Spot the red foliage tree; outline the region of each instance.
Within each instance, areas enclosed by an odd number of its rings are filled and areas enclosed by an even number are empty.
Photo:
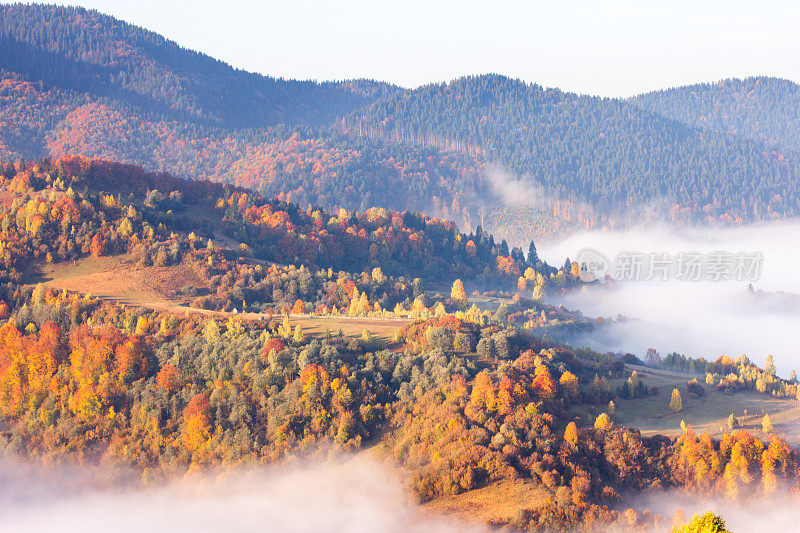
[[[90,251],[93,256],[98,257],[102,256],[104,252],[104,242],[100,234],[98,233],[94,235],[91,241],[90,247]]]

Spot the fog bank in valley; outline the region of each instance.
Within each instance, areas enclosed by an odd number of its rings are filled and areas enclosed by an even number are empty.
[[[752,283],[756,293],[749,293],[747,281],[631,281],[616,283],[614,287],[592,287],[578,293],[553,298],[551,302],[582,310],[587,316],[613,318],[622,315],[635,320],[619,323],[573,342],[600,350],[629,351],[641,356],[651,346],[663,353],[677,351],[688,355],[715,358],[723,354],[734,356],[745,354],[761,365],[769,354],[773,354],[781,374],[800,366],[800,295],[800,220],[749,226],[708,229],[676,229],[664,227],[614,232],[588,232],[575,235],[565,240],[541,247],[540,255],[552,264],[561,264],[565,257],[576,258],[582,249],[593,248],[612,260],[619,252],[668,253],[673,256],[681,252],[759,252],[763,254],[761,276]]]
[[[39,467],[0,458],[0,513],[3,531],[10,533],[66,532],[109,531],[124,533],[191,531],[199,533],[280,531],[293,533],[324,531],[405,533],[415,531],[451,532],[462,531],[484,531],[481,528],[427,515],[413,504],[396,475],[389,469],[376,461],[358,457],[343,464],[316,463],[302,466],[269,467],[212,474],[198,474],[155,488],[133,488],[131,483],[109,485],[98,481],[97,477],[105,475],[103,469],[86,467]]]
[[[732,500],[721,497],[710,498],[681,492],[677,490],[661,491],[634,498],[635,501],[629,503],[634,504],[636,509],[648,509],[662,517],[661,526],[655,531],[667,533],[672,530],[671,523],[677,509],[683,511],[687,521],[694,515],[711,511],[723,518],[729,531],[737,532],[768,531],[795,531],[797,520],[797,499],[792,496],[787,488],[768,498],[755,498],[744,500]]]

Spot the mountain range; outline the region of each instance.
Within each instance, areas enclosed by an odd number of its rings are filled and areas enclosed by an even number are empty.
[[[666,220],[678,223],[737,223],[795,216],[800,212],[800,87],[791,81],[761,77],[669,89],[621,100],[574,94],[497,75],[472,76],[409,90],[369,79],[321,83],[274,78],[238,70],[208,56],[179,46],[159,35],[99,13],[78,8],[31,5],[1,5],[0,14],[0,161],[78,154],[136,164],[152,170],[246,186],[283,200],[363,211],[371,206],[418,210],[452,219],[467,231],[479,224],[514,243],[582,228],[613,226],[641,220]]]

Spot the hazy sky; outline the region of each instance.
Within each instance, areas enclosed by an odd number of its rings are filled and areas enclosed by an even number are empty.
[[[800,2],[777,0],[744,1],[666,0],[528,0],[457,1],[417,0],[391,1],[375,0],[88,0],[55,3],[88,6],[162,34],[189,48],[200,50],[241,68],[270,75],[306,79],[335,79],[370,77],[410,87],[469,74],[495,72],[577,92],[624,97],[647,90],[695,82],[762,74],[778,76],[800,81]]]

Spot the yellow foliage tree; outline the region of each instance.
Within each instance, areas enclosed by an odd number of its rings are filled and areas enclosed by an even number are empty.
[[[763,418],[762,419],[762,429],[765,434],[771,433],[774,429],[773,425],[769,416],[769,414],[765,414]]]
[[[467,298],[463,284],[460,279],[456,279],[452,284],[451,293],[451,299],[458,302],[465,302]]]
[[[578,436],[577,431],[577,427],[574,421],[571,421],[567,426],[565,430],[564,436],[564,440],[570,445],[575,446],[577,442],[577,438]]]
[[[144,335],[147,333],[149,326],[148,320],[144,316],[140,316],[137,321],[137,324],[135,330],[135,334],[140,335]]]
[[[606,431],[612,429],[613,423],[607,413],[601,413],[596,419],[594,425],[595,428],[602,431]]]
[[[670,401],[669,405],[672,410],[677,413],[677,412],[681,411],[682,407],[682,400],[679,389],[675,388],[672,392]]]
[[[558,384],[552,377],[549,370],[546,365],[542,364],[536,367],[534,381],[533,379],[532,386],[539,397],[543,399],[551,399],[555,397],[558,388]]]
[[[573,399],[578,395],[579,389],[578,377],[569,371],[565,371],[559,379],[559,386],[564,396],[569,399]]]

